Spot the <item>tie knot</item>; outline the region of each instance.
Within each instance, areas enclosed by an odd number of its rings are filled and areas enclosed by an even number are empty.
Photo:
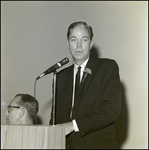
[[[78,69],[79,72],[81,69],[80,65],[77,69]]]

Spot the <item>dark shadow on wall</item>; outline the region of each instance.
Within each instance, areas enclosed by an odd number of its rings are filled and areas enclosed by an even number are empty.
[[[129,125],[128,118],[128,112],[126,100],[125,93],[125,88],[123,83],[121,81],[122,91],[122,102],[121,109],[121,113],[119,117],[115,123],[116,127],[116,135],[119,145],[120,149],[121,149],[123,144],[126,140],[128,135],[128,123]]]
[[[91,50],[90,57],[95,58],[99,58],[100,56],[99,52],[100,50],[95,46],[93,46]]]

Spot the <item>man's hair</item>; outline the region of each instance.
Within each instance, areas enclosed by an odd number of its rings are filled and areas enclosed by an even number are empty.
[[[26,109],[30,118],[33,120],[35,119],[39,109],[39,104],[37,100],[32,96],[28,94],[18,94],[14,96],[17,97],[19,96],[20,98],[19,102],[18,100],[18,105]]]
[[[69,38],[69,37],[71,30],[72,29],[78,26],[83,27],[87,30],[90,36],[90,40],[92,40],[94,34],[93,33],[92,27],[87,25],[87,23],[86,22],[78,21],[79,22],[75,22],[69,25],[71,26],[68,27],[67,38],[68,40]]]

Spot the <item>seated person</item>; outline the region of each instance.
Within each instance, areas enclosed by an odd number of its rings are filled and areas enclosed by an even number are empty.
[[[32,96],[28,94],[17,94],[10,102],[8,106],[7,107],[6,116],[7,114],[6,121],[9,124],[14,124],[12,125],[19,124],[23,124],[25,125],[30,124],[34,124],[34,119],[35,121],[38,112],[39,106],[39,104],[37,100]]]

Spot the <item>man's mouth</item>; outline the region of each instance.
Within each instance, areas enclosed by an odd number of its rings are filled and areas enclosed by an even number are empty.
[[[82,53],[82,50],[76,50],[76,53]]]

